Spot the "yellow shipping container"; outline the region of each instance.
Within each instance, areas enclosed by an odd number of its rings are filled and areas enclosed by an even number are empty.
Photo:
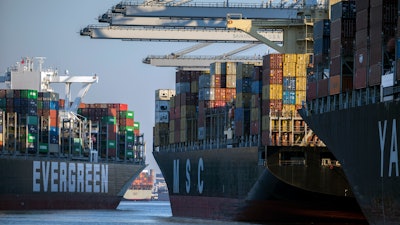
[[[297,64],[304,64],[306,65],[310,63],[310,54],[297,54]]]
[[[307,77],[296,77],[296,91],[306,91],[307,89]]]
[[[169,135],[169,142],[170,144],[175,143],[175,132],[170,132]]]
[[[180,131],[180,142],[187,142],[188,138],[187,140],[187,130],[185,129],[183,130],[182,128]]]
[[[290,117],[295,115],[296,114],[295,109],[296,111],[295,106],[294,104],[283,104],[283,106],[282,113],[284,117]]]
[[[226,88],[236,88],[236,74],[232,75],[226,75]]]
[[[268,89],[267,90],[267,94],[268,98],[266,99],[272,99],[277,100],[277,99],[279,100],[283,98],[283,88],[282,84],[270,84]]]
[[[175,130],[175,120],[170,120],[169,123],[169,130],[170,132],[174,132]]]
[[[296,93],[296,102],[295,100],[296,105],[302,105],[302,103],[306,101],[306,90],[297,90]]]
[[[288,62],[283,64],[283,77],[291,76],[295,76],[296,74],[296,66],[297,64],[292,62]]]
[[[156,123],[155,125],[155,129],[154,133],[156,133],[153,135],[157,136],[159,135],[157,134],[169,132],[169,127],[168,123]]]
[[[196,81],[192,81],[191,84],[191,88],[190,92],[193,93],[198,93],[199,87],[199,83],[197,79]]]
[[[226,74],[229,75],[235,75],[236,77],[236,72],[237,64],[236,62],[227,62],[226,65]]]
[[[182,119],[181,117],[180,124],[180,130],[186,130],[187,128],[187,120],[186,119]]]
[[[296,63],[297,61],[297,54],[284,54],[284,58],[283,62],[284,64],[287,63]]]
[[[296,64],[296,77],[306,77],[307,73],[307,65],[305,64]]]

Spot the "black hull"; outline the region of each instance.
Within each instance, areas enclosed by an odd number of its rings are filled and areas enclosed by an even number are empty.
[[[341,163],[357,200],[370,224],[398,224],[400,220],[400,195],[399,158],[398,141],[400,138],[398,130],[400,126],[400,104],[397,100],[392,102],[379,103],[318,114],[307,114],[304,108],[300,112],[307,123],[332,151]]]
[[[0,157],[0,177],[1,181],[0,190],[0,210],[26,210],[71,209],[116,209],[130,183],[137,177],[140,172],[144,169],[145,165],[137,165],[122,163],[92,163],[80,161],[70,161],[40,157],[36,158],[14,157]]]
[[[289,169],[279,171],[276,167],[274,172],[263,165],[259,165],[257,147],[242,148],[201,150],[182,152],[152,152],[163,174],[168,186],[173,216],[182,217],[190,217],[223,220],[258,222],[339,222],[366,223],[365,219],[354,198],[313,191],[312,184],[314,179],[308,176],[308,180],[302,179],[303,183],[309,183],[310,190],[304,189],[302,185],[297,185],[297,180],[292,183],[284,181]],[[292,166],[290,170],[302,170],[302,166]]]

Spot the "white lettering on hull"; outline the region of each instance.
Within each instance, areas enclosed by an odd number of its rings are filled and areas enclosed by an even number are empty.
[[[35,161],[33,163],[33,192],[76,192],[99,193],[108,193],[108,165],[103,165],[87,163],[62,162]]]
[[[390,177],[393,175],[393,168],[395,172],[395,176],[399,177],[399,156],[398,152],[397,135],[397,130],[396,119],[392,119],[392,126],[390,140],[389,159],[389,163],[388,172],[387,176]],[[387,120],[386,120],[384,121],[383,122],[383,129],[382,126],[382,121],[378,121],[379,136],[380,144],[381,159],[380,160],[381,163],[380,168],[380,173],[381,177],[384,177],[384,173],[385,173],[384,169],[385,157],[385,144],[387,129],[391,129],[387,127]]]
[[[179,190],[179,182],[180,184],[179,177],[179,159],[175,159],[177,160],[173,160],[173,193],[180,193]],[[199,158],[197,170],[197,189],[198,193],[202,194],[204,189],[204,182],[201,178],[201,174],[204,170],[204,163],[202,158]],[[189,194],[191,190],[191,181],[192,183],[191,176],[193,171],[191,171],[191,163],[189,159],[186,160],[185,169],[185,190],[187,194]],[[192,182],[195,182],[195,178],[194,181]]]
[[[179,178],[179,159],[173,161],[173,193],[179,193],[179,181],[180,183]]]
[[[186,183],[185,187],[186,185],[186,193],[190,193],[190,184],[191,186],[190,181],[191,181],[190,178],[190,172],[191,168],[190,161],[188,158],[186,161],[186,180],[185,185]]]

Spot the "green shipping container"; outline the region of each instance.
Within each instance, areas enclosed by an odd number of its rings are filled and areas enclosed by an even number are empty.
[[[32,143],[36,142],[36,135],[34,134],[28,134],[28,143]]]
[[[108,148],[116,148],[116,141],[114,140],[108,140]]]
[[[116,117],[110,116],[104,116],[106,117],[102,117],[102,123],[109,124],[116,124]]]
[[[134,119],[134,112],[132,111],[120,111],[120,117],[123,118]]]
[[[73,141],[73,145],[76,146],[81,146],[81,139],[79,138],[74,138]]]
[[[138,122],[134,122],[134,130],[140,130],[140,123]]]
[[[127,158],[133,158],[134,156],[134,152],[129,150],[127,150],[126,153]]]
[[[38,125],[38,117],[36,116],[27,116],[27,124],[30,125]]]
[[[38,94],[37,90],[21,90],[21,94],[20,92],[21,98],[37,99],[38,98]]]
[[[133,133],[134,129],[134,127],[132,126],[119,126],[119,131],[121,132],[125,132],[126,130],[127,134],[131,132]]]
[[[48,144],[42,143],[40,143],[39,146],[39,152],[42,153],[47,153],[49,149],[49,148]]]

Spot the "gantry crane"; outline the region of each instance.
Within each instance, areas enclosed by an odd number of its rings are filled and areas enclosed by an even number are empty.
[[[305,7],[298,10],[297,18],[293,19],[261,20],[259,19],[245,19],[242,14],[227,14],[227,28],[234,28],[243,31],[253,37],[272,48],[281,53],[313,53],[313,25],[316,21],[328,18],[328,12],[326,6],[322,7]],[[278,45],[268,38],[260,34],[260,31],[271,28],[278,29],[283,31],[283,45]]]
[[[312,19],[324,17],[323,11],[324,7],[318,8],[317,5],[309,6],[305,5],[303,0],[293,1],[281,1],[274,3],[268,1],[259,4],[239,3],[208,3],[191,1],[155,0],[149,0],[141,3],[135,2],[122,2],[114,6],[105,13],[98,17],[98,22],[109,24],[105,26],[89,25],[81,30],[81,35],[97,39],[116,39],[136,41],[166,41],[206,43],[239,43],[256,44],[265,43],[279,52],[308,52],[312,47]],[[167,54],[160,56],[149,55],[142,62],[158,66],[168,66],[198,68],[216,61],[248,61],[250,57],[233,57],[232,52],[213,56],[188,56],[184,54],[177,55]],[[229,22],[227,27],[227,14]],[[197,48],[196,44],[193,48]]]

